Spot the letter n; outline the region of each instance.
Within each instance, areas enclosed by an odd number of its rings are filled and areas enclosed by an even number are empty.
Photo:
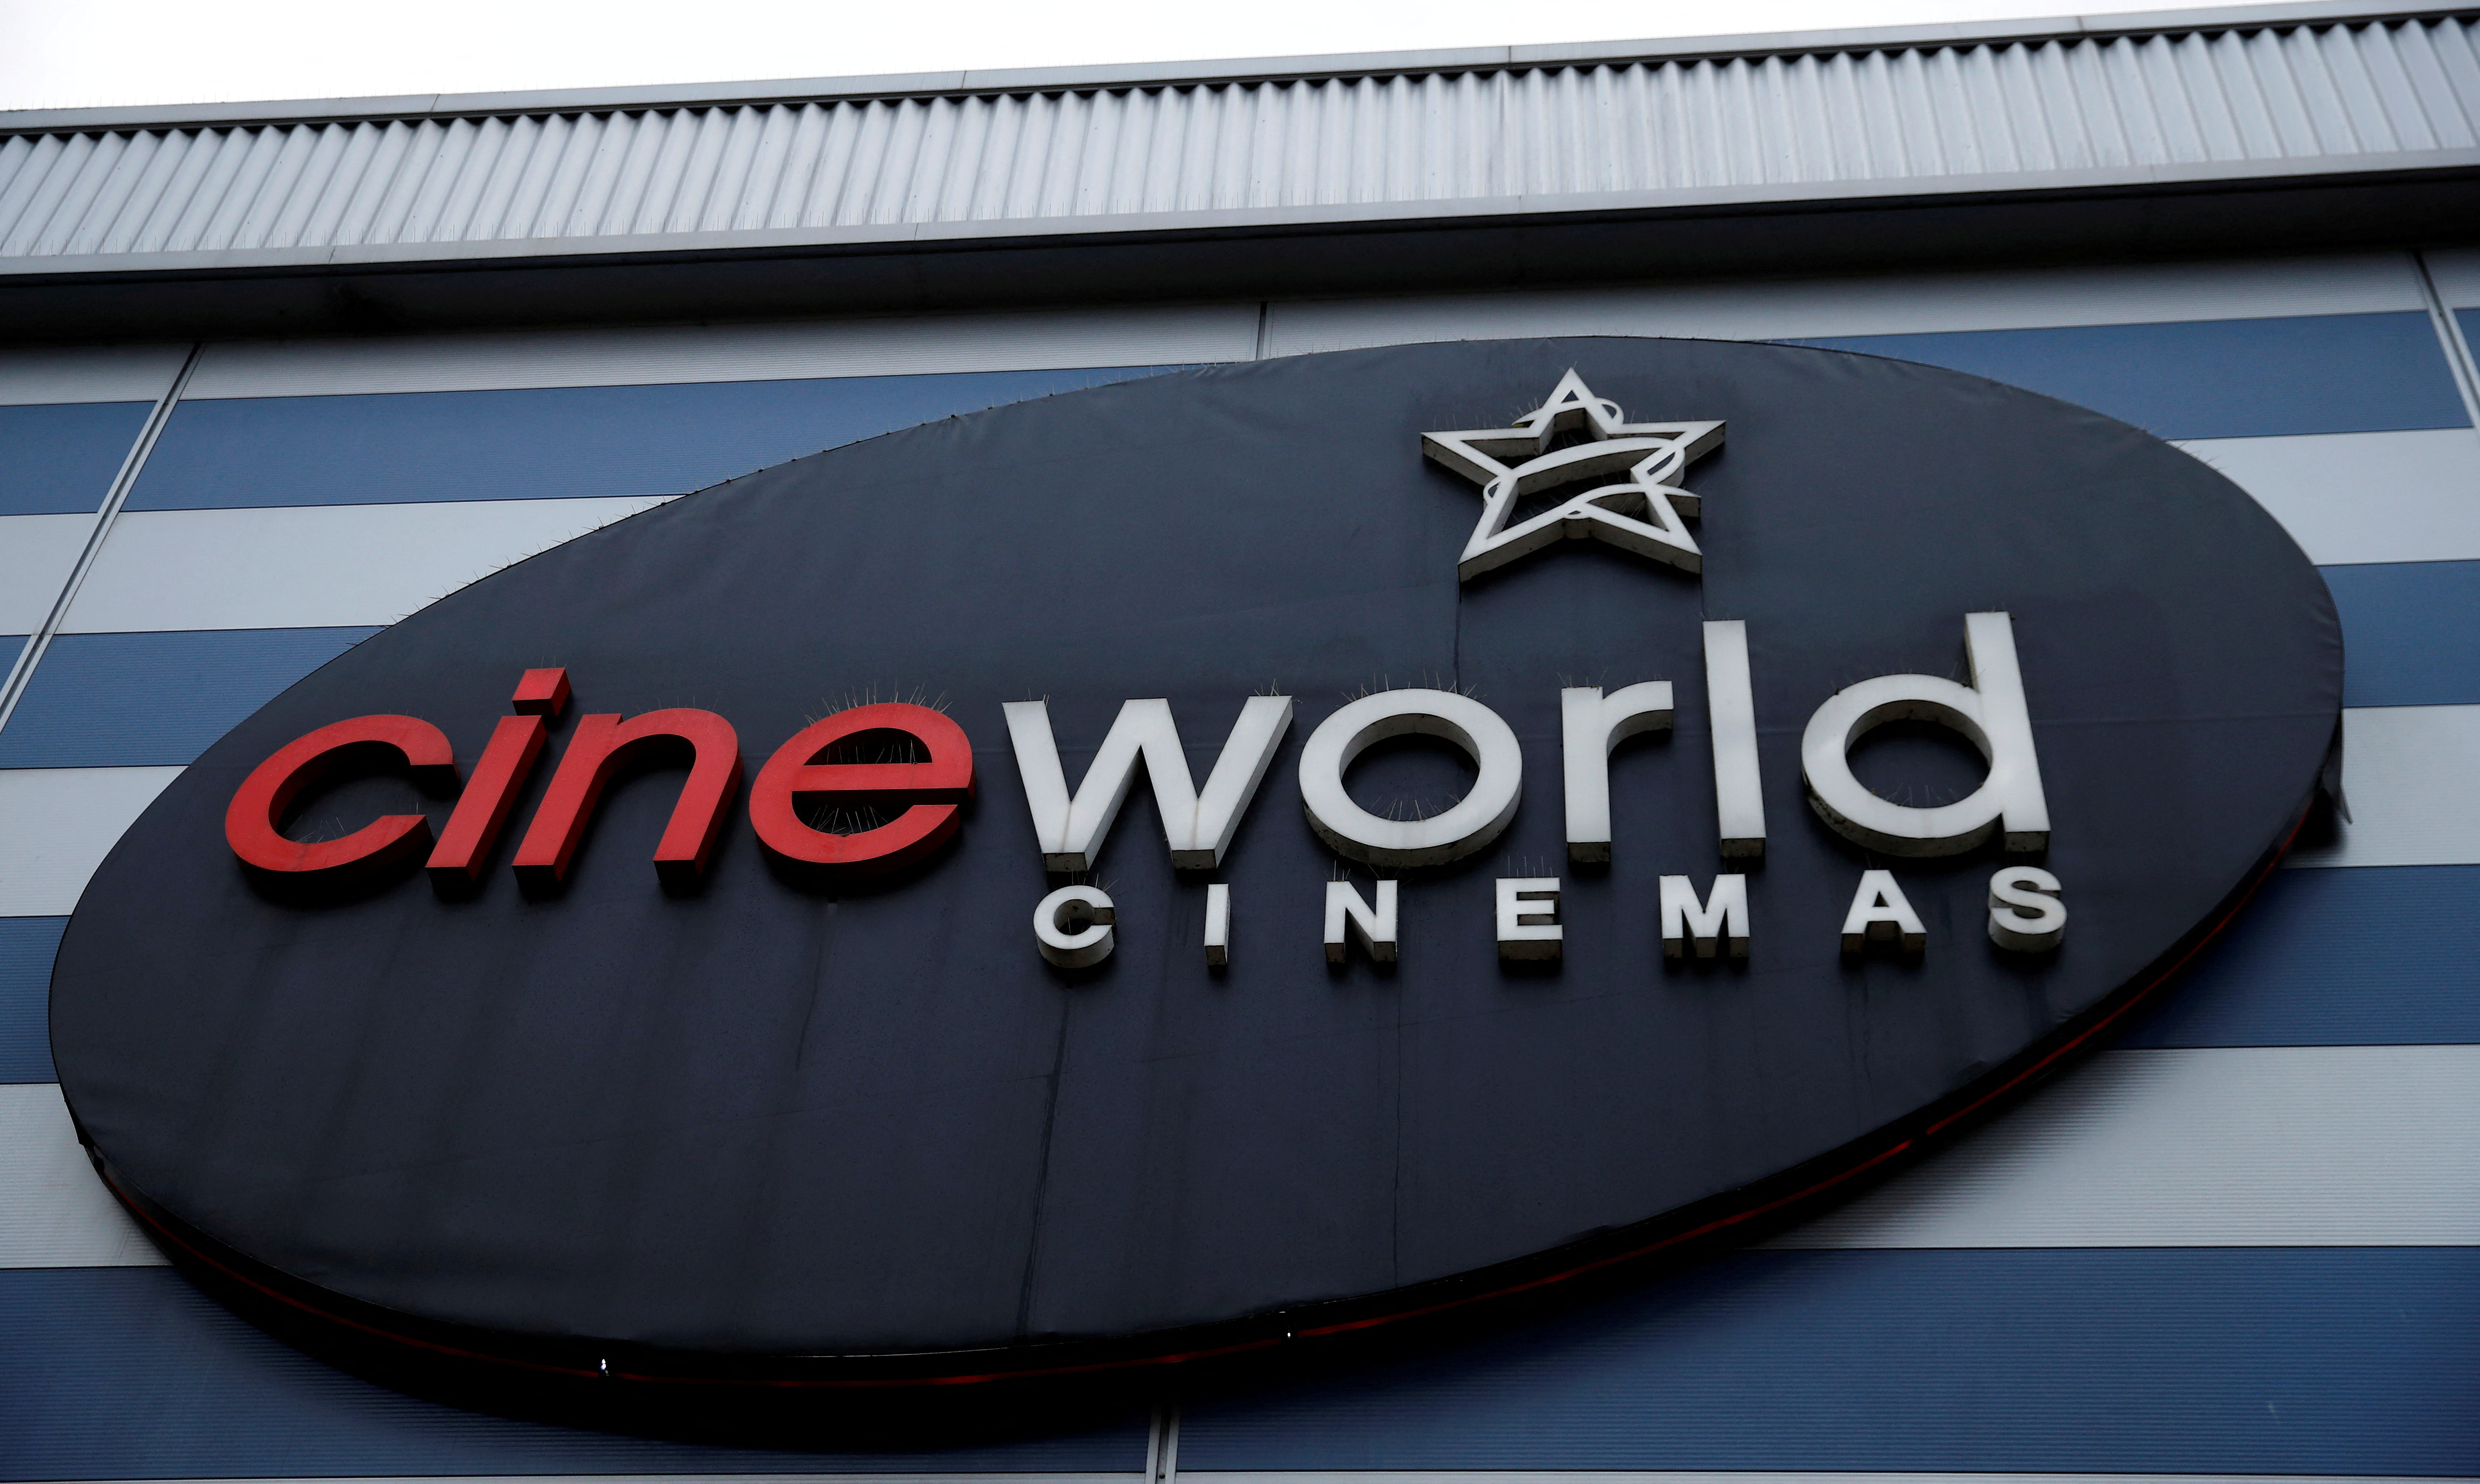
[[[690,771],[654,857],[656,872],[665,889],[682,890],[698,884],[710,865],[728,807],[740,782],[743,771],[735,729],[720,715],[698,709],[665,709],[626,720],[616,713],[581,716],[512,864],[522,887],[532,895],[555,889],[565,878],[605,787],[625,772],[688,758]]]

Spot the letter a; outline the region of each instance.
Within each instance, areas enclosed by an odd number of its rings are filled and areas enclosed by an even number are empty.
[[[1925,928],[1889,871],[1880,869],[1865,871],[1841,930],[1842,952],[1852,956],[1861,953],[1869,940],[1899,940],[1903,953],[1921,953],[1925,943]]]

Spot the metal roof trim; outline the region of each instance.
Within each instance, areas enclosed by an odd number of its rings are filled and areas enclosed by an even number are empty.
[[[0,111],[0,135],[89,133],[214,126],[498,116],[873,99],[1115,90],[1376,76],[1986,45],[2108,38],[2292,29],[2334,24],[2387,24],[2480,16],[2472,4],[2372,9],[2362,0],[2293,0],[2289,3],[2021,20],[1479,48],[821,78],[473,93]]]
[[[1583,192],[1231,210],[575,238],[538,238],[163,253],[0,258],[0,282],[212,275],[324,269],[452,268],[616,260],[650,262],[875,248],[979,247],[1029,241],[1233,236],[1292,231],[1444,227],[1501,219],[1619,219],[1729,213],[1753,208],[1792,210],[1996,199],[2067,198],[2132,194],[2202,185],[2337,181],[2359,177],[2448,176],[2480,172],[2480,147],[2306,159],[1805,183],[1797,187],[1748,185],[1620,192]]]

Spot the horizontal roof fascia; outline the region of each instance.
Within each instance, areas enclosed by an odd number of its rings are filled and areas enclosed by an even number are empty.
[[[1712,201],[1633,213],[1505,210],[1489,216],[1174,229],[1080,232],[1062,222],[1048,235],[753,247],[724,235],[699,250],[194,269],[187,270],[0,276],[0,342],[22,344],[411,333],[496,327],[806,318],[1092,303],[1193,302],[1506,290],[1662,278],[1672,280],[2260,253],[2275,243],[2287,252],[2358,251],[2468,239],[2480,213],[2480,165],[2451,168],[2143,185],[1731,204]],[[1382,235],[1383,250],[1337,250]]]
[[[1619,41],[1275,58],[501,92],[14,111],[0,111],[0,135],[398,118],[410,119],[814,101],[1085,90],[1646,62],[1686,61],[2054,40],[2420,20],[2474,14],[2474,5],[2370,9],[2361,0],[2304,0],[2294,3],[2038,19]]]
[[[1235,210],[601,237],[538,238],[137,254],[0,258],[0,281],[256,272],[423,264],[453,266],[625,257],[647,262],[694,258],[717,253],[882,250],[1049,238],[1088,240],[1186,234],[1227,235],[1267,231],[1338,232],[1517,217],[1593,217],[1607,219],[1869,202],[2000,196],[2076,198],[2100,193],[2151,193],[2224,190],[2247,184],[2480,173],[2480,150],[2457,149],[2373,155],[1877,180],[1735,186],[1678,191],[1525,195]]]

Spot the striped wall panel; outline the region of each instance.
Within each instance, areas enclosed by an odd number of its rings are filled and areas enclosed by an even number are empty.
[[[558,501],[506,500],[122,513],[65,626],[68,632],[384,625],[478,576],[573,535],[647,508],[659,498],[585,498]],[[2480,441],[2464,428],[2427,431],[2218,440],[2187,446],[2262,500],[2320,562],[2366,564],[2480,559]],[[83,516],[0,518],[0,577],[22,571],[23,584],[0,583],[0,631],[39,624],[92,524]],[[2388,578],[2331,576],[2338,592]],[[2355,679],[2370,675],[2354,649]],[[219,551],[213,564],[194,561],[194,552]]]
[[[0,738],[0,771],[185,764],[264,703],[374,631],[372,627],[63,635],[51,642]]]
[[[1773,1243],[1786,1248],[2350,1247],[2470,1245],[2480,1241],[2480,1045],[2365,1045],[2201,1050],[2132,1050],[2105,1053],[1983,1131]]]
[[[71,912],[89,878],[126,829],[181,770],[176,767],[113,767],[105,768],[0,770],[0,917],[62,917]]]
[[[184,400],[171,417],[127,503],[129,511],[680,494],[830,447],[961,413],[1178,368],[1141,367],[893,376],[287,397]]]
[[[0,448],[8,451],[0,461],[0,516],[80,514],[91,516],[99,507],[152,406],[148,401],[117,401],[86,403],[0,405]]]
[[[2118,1042],[2130,1047],[2480,1044],[2480,864],[2280,872],[2261,887],[2244,914]],[[2383,789],[2361,776],[2354,805],[2374,808],[2390,806]]]
[[[1267,309],[1266,354],[1282,355],[1426,341],[1598,334],[1663,335],[1706,339],[1772,340],[2417,312],[2425,307],[2409,253],[2379,252],[2349,255],[2178,263],[2119,263],[1925,272],[1853,273],[1757,282],[1701,280],[1602,287],[1270,303]]]
[[[44,623],[96,523],[91,511],[79,514],[0,516],[0,636],[31,634]],[[0,638],[11,661],[15,658],[15,639]]]
[[[51,1083],[56,1077],[49,1051],[47,1016],[48,978],[67,918],[47,916],[0,916],[0,1085]]]
[[[383,627],[484,576],[575,536],[661,503],[668,497],[264,507],[220,510],[122,512],[63,625],[67,633],[142,632],[174,629],[278,629],[290,627]],[[205,550],[218,552],[218,561],[202,564],[194,557]]]
[[[489,331],[389,337],[382,347],[355,338],[219,343],[208,347],[184,394],[184,400],[565,387],[917,376],[1201,364],[1246,360],[1254,354],[1263,309],[1254,301],[1195,305],[1120,306],[827,320]],[[2404,293],[2398,263],[2352,259],[2319,263],[2334,303],[2354,310],[2417,307]],[[0,358],[0,396],[6,396],[5,358]]]
[[[309,1475],[890,1473],[1131,1474],[1146,1463],[1147,1426],[1139,1416],[1014,1444],[901,1453],[810,1453],[673,1444],[510,1420],[417,1400],[330,1369],[236,1319],[165,1267],[0,1270],[0,1480],[270,1478]]]
[[[2344,713],[2344,788],[2353,818],[2335,842],[2297,849],[2286,863],[2300,868],[2480,864],[2480,707],[2439,705],[2349,710]]]
[[[2324,1249],[1750,1252],[1564,1318],[1366,1373],[1261,1394],[1191,1399],[1183,1409],[1178,1452],[1182,1471],[1828,1470],[2451,1475],[2469,1472],[2480,1426],[2462,1403],[2480,1353],[2480,1249]],[[22,1480],[250,1477],[353,1474],[1130,1471],[1143,1466],[1143,1425],[998,1448],[878,1456],[702,1448],[519,1423],[419,1403],[322,1367],[234,1320],[161,1267],[0,1272],[0,1477]]]
[[[1971,1139],[1770,1243],[1782,1249],[2377,1246],[2451,1246],[2480,1243],[2480,1185],[2466,1177],[2480,1162],[2480,1045],[2372,1046],[2121,1050],[2100,1054]],[[0,1267],[146,1265],[154,1254],[87,1168],[57,1087],[43,1082],[0,1088]]]
[[[190,347],[178,345],[0,348],[0,406],[74,403],[153,402],[168,391]]]
[[[902,375],[1213,363],[1423,340],[1617,333],[1751,340],[2421,311],[2423,303],[2407,254],[2385,252],[2328,257],[1913,273],[1746,283],[1707,282],[1371,300],[1315,300],[727,324],[529,330],[392,337],[380,346],[356,339],[232,343],[208,346],[184,400],[421,392]],[[167,365],[141,395],[158,395],[171,373]],[[9,395],[6,353],[0,353],[0,401]],[[103,399],[88,391],[28,399]]]
[[[2324,574],[2342,625],[2346,658],[2345,705],[2362,707],[2458,704],[2480,701],[2480,561],[2426,561],[2335,567]]]
[[[170,420],[127,504],[134,510],[675,494],[838,443],[946,415],[1169,368],[914,376],[185,400]],[[2092,406],[2179,440],[2457,428],[2468,421],[2426,316],[2402,313],[1860,337],[1812,343],[1947,364]]]
[[[2469,1474],[2480,1458],[2480,1417],[2466,1402],[2480,1363],[2480,1248],[1749,1251],[1509,1335],[1381,1368],[1250,1395],[1193,1399],[1183,1408],[1178,1454],[1182,1471],[1812,1470]]]
[[[815,449],[946,415],[1171,368],[1106,370],[185,400],[171,418],[127,504],[130,511],[676,494]],[[1854,337],[1812,343],[1950,365],[2093,406],[2175,439],[2214,439],[2465,427],[2468,420],[2426,317],[2407,313]]]
[[[1806,344],[1950,367],[2088,406],[2170,439],[2219,439],[2304,433],[2346,433],[2467,426],[2469,419],[2426,314],[2396,313],[1815,339]]]
[[[1317,334],[1729,333],[1748,338],[1872,338],[1868,348],[1997,374],[2169,432],[2256,494],[2327,568],[2350,648],[2346,828],[2278,876],[2221,944],[2104,1054],[1968,1143],[1782,1241],[1572,1314],[1377,1370],[1184,1403],[1177,1468],[1225,1475],[1821,1470],[1975,1473],[2480,1475],[2480,1426],[2464,1404],[2480,1376],[2480,1196],[2471,1195],[2480,1019],[2480,446],[2399,254],[2349,259],[1327,305],[1196,310],[1189,341],[1098,320],[1094,335],[1179,352],[1081,359],[1026,328],[1020,351],[959,349],[922,322],[483,336],[212,348],[0,743],[0,1479],[836,1473],[1129,1476],[1147,1463],[1143,1420],[1006,1448],[886,1457],[686,1448],[485,1419],[378,1392],[277,1346],[194,1294],[90,1185],[51,1086],[41,1001],[62,921],[112,840],[191,755],[259,702],[375,627],[475,576],[718,470],[971,406],[1185,363],[1306,348]]]
[[[2278,519],[2312,560],[2322,565],[2480,559],[2480,440],[2467,427],[2377,433],[2292,435],[2186,441],[2183,448],[2245,489]]]
[[[0,1086],[0,1268],[28,1268],[164,1266],[165,1261],[139,1225],[111,1196],[75,1138],[74,1127],[58,1087],[45,1082]]]

